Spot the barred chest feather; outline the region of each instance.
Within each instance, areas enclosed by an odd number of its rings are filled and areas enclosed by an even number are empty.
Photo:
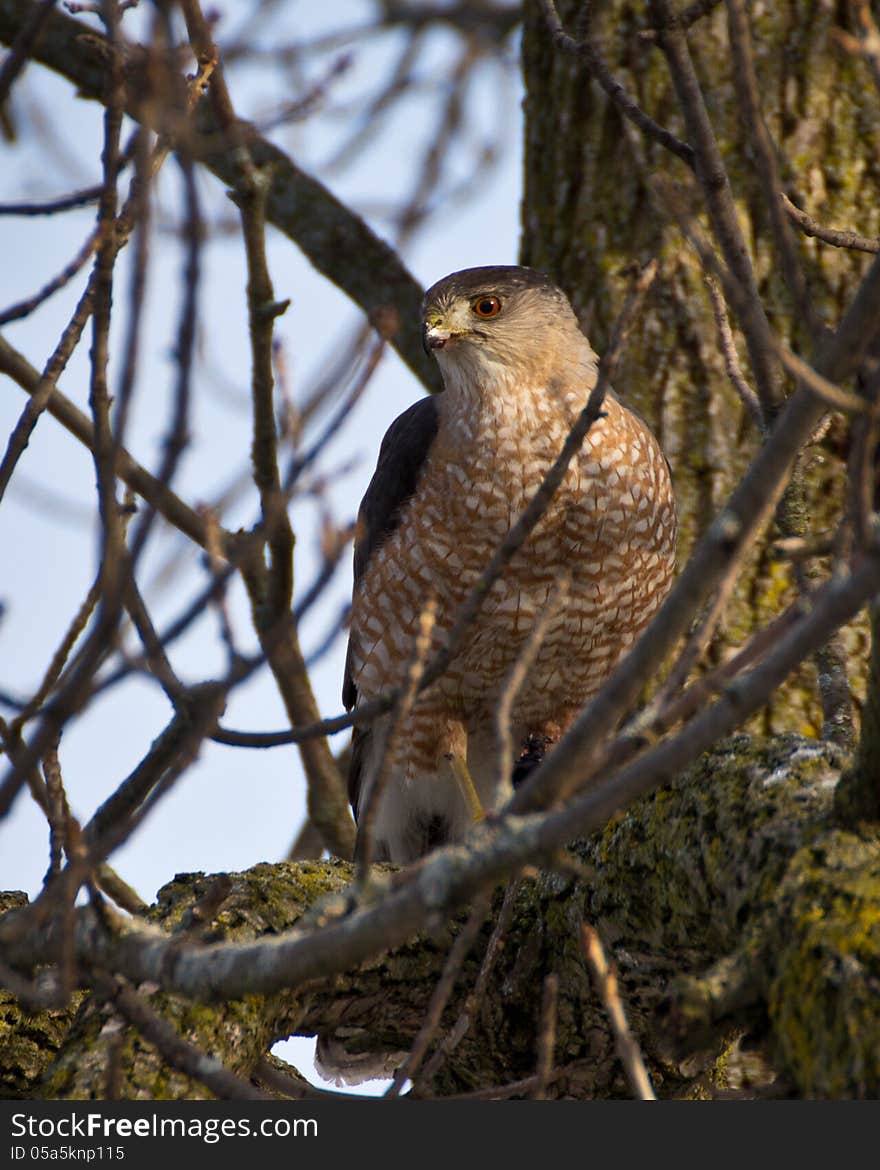
[[[609,395],[604,417],[594,423],[545,514],[492,588],[471,635],[437,687],[450,707],[459,709],[469,724],[490,717],[506,677],[561,574],[569,577],[568,599],[554,616],[514,708],[514,722],[528,724],[583,705],[658,608],[672,578],[676,529],[675,507],[667,464],[654,437],[642,420]],[[366,699],[401,680],[391,666],[407,660],[418,615],[428,595],[437,598],[435,644],[439,646],[455,619],[457,610],[554,462],[585,397],[558,387],[522,391],[512,398],[498,392],[475,403],[441,402],[441,424],[413,497],[403,508],[397,528],[372,557],[354,598],[354,627],[362,631],[353,648],[353,667],[359,693]]]

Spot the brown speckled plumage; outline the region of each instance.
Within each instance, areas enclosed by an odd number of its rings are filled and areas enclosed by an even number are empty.
[[[348,707],[398,685],[410,657],[418,614],[429,595],[436,599],[435,645],[440,645],[467,594],[543,479],[596,380],[597,359],[560,290],[531,269],[501,267],[467,270],[441,280],[425,296],[426,341],[440,360],[446,392],[411,408],[390,429],[362,507],[355,556],[355,583],[344,698]],[[602,416],[592,427],[543,517],[493,587],[467,639],[444,676],[419,697],[399,736],[397,753],[376,821],[376,855],[409,862],[438,841],[460,839],[471,820],[450,766],[453,757],[465,759],[483,806],[499,807],[510,793],[510,778],[499,776],[492,720],[501,688],[562,571],[571,576],[566,603],[553,618],[512,709],[512,736],[516,747],[531,736],[558,739],[657,609],[670,586],[674,566],[676,513],[668,466],[659,445],[643,420],[609,393]],[[381,723],[357,734],[349,789],[357,815],[379,764],[384,728]],[[484,320],[473,306],[494,297],[501,308]]]

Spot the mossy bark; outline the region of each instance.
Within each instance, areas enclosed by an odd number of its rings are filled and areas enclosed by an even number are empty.
[[[761,440],[725,374],[709,299],[696,256],[683,241],[678,228],[651,199],[649,176],[659,170],[695,195],[694,207],[703,206],[688,166],[628,124],[578,60],[554,47],[537,0],[526,0],[522,57],[526,89],[522,261],[551,272],[568,292],[597,351],[605,349],[626,288],[625,266],[656,255],[664,265],[645,312],[644,327],[631,338],[616,388],[653,422],[671,461],[682,519],[681,560],[733,487]],[[789,196],[822,223],[880,235],[880,119],[867,65],[840,50],[832,30],[851,20],[848,4],[755,4],[749,6],[764,115],[781,152],[781,179]],[[689,40],[771,324],[806,357],[812,349],[782,281],[766,205],[734,92],[725,4],[692,26]],[[634,99],[656,120],[684,138],[682,121],[662,51],[643,33],[648,23],[645,2],[610,0],[596,9],[593,29],[609,65]],[[754,550],[710,651],[713,660],[740,643],[795,595],[791,566],[768,557],[766,543]],[[801,459],[801,516],[808,532],[832,531],[842,509],[847,426],[838,419]],[[802,237],[799,244],[810,293],[820,317],[833,328],[872,258]],[[805,663],[750,727],[765,734],[787,730],[820,735],[823,723],[814,664]],[[855,699],[863,696],[867,635],[862,618],[842,633]],[[581,3],[562,0],[557,6],[566,29],[575,36]]]
[[[596,925],[619,969],[622,992],[659,1096],[701,1098],[727,1094],[844,1097],[880,1096],[880,838],[840,828],[833,818],[833,789],[845,760],[834,747],[791,735],[762,742],[739,736],[720,745],[679,780],[634,806],[576,849],[593,874],[587,879],[542,872],[524,879],[493,977],[468,1029],[423,1091],[445,1095],[515,1081],[534,1073],[542,981],[552,971],[561,981],[554,1062],[561,1071],[547,1092],[562,1099],[624,1096],[628,1092],[601,1006],[591,989],[578,944],[584,919]],[[337,1032],[353,1050],[407,1050],[418,1029],[453,936],[464,919],[460,916],[353,971],[290,992],[225,1004],[192,1004],[151,986],[139,992],[189,1039],[245,1078],[273,1042],[292,1033]],[[152,917],[184,942],[251,938],[284,930],[344,891],[352,873],[346,863],[265,864],[237,876],[213,920],[194,927],[193,908],[205,903],[213,878],[182,874],[161,892]],[[168,1068],[155,1048],[113,1017],[112,1008],[94,996],[85,1002],[43,1075],[38,1089],[3,1071],[7,1095],[89,1097],[105,1095],[111,1050],[122,1097],[206,1097],[205,1086]],[[494,912],[463,966],[436,1039],[444,1037],[458,1018],[481,963]],[[9,1025],[0,1056],[12,1053]]]
[[[27,1009],[9,990],[0,987],[0,1098],[26,1099],[38,1095],[38,1087],[47,1068],[57,1056],[68,1035],[79,996],[72,998],[70,1003],[62,1007],[42,1010]],[[26,905],[27,897],[21,891],[0,892],[0,916]]]

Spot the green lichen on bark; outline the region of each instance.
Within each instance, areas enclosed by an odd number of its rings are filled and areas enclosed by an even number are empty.
[[[780,933],[774,948],[775,973],[768,986],[767,1003],[780,1061],[794,1071],[803,1097],[828,1099],[857,1097],[875,1099],[880,1095],[880,838],[866,830],[861,836],[839,829],[799,852],[790,868],[778,900]]]
[[[612,920],[626,940],[646,929],[645,913],[654,912],[658,936],[720,956],[706,969],[678,973],[668,989],[675,1027],[693,1046],[729,1021],[754,1029],[763,1037],[763,1052],[799,1098],[876,1097],[880,1089],[880,838],[873,827],[861,824],[858,832],[840,828],[835,819],[834,786],[845,758],[830,746],[788,737],[761,745],[739,737],[730,741],[727,765],[722,752],[711,753],[681,781],[626,814],[627,848],[616,853],[633,872],[628,888],[639,891],[637,904],[625,897],[623,916],[612,901]],[[664,842],[661,852],[638,846],[641,830]],[[654,819],[665,796],[678,802],[663,810],[663,829]],[[618,880],[603,891],[624,888]]]
[[[421,1091],[444,1095],[515,1081],[534,1073],[543,981],[553,971],[561,982],[554,1059],[561,1072],[547,1091],[560,1098],[624,1097],[628,1091],[601,1006],[591,987],[579,947],[582,921],[596,925],[615,964],[628,1014],[659,1096],[698,1099],[728,1094],[839,1097],[880,1095],[877,995],[880,985],[880,841],[869,829],[842,829],[834,817],[833,790],[846,758],[833,746],[792,735],[762,741],[739,735],[719,745],[679,778],[620,814],[606,828],[575,847],[591,878],[543,870],[523,879],[487,992],[471,1015],[470,1026]],[[406,1051],[418,1031],[442,964],[467,912],[463,909],[440,918],[422,935],[345,973],[331,974],[296,991],[232,1002],[190,1002],[150,985],[137,991],[188,1039],[245,1078],[275,1041],[290,1034],[341,1033],[350,1048],[369,1052]],[[182,944],[257,938],[351,911],[351,866],[341,862],[262,865],[233,876],[180,875],[161,891],[151,917]],[[152,1045],[115,1019],[108,1004],[95,996],[83,1006],[35,1096],[100,1097],[106,1092],[114,1043],[118,1091],[127,1098],[205,1097],[205,1085],[168,1067]],[[473,987],[498,908],[498,902],[461,969],[434,1043],[449,1035]]]
[[[229,887],[218,909],[203,921],[199,908],[213,900],[217,879],[201,874],[180,874],[160,891],[150,918],[185,942],[241,941],[284,931],[297,922],[305,911],[340,886],[332,866],[306,862],[299,864],[258,865],[246,872],[230,876]],[[124,1099],[209,1099],[212,1095],[198,1080],[168,1066],[154,1046],[121,1021],[111,1005],[94,996],[81,1008],[64,1049],[46,1076],[42,1095],[51,1098],[81,1099],[104,1096],[113,1073],[107,1059],[110,1050],[119,1072],[118,1090]],[[140,987],[139,992],[155,1012],[173,1023],[179,1035],[210,1055],[217,1056],[228,1070],[245,1078],[279,1035],[291,1029],[298,1018],[299,1002],[296,995],[284,993],[272,997],[252,996],[218,1005],[194,1003],[155,987]]]
[[[620,936],[635,931],[640,938],[699,949],[708,956],[731,950],[742,933],[744,916],[758,914],[771,898],[793,852],[802,846],[805,834],[818,832],[830,814],[832,790],[845,759],[833,746],[789,735],[762,742],[741,734],[722,742],[676,781],[634,805],[604,830],[590,853],[604,876],[590,903],[590,912]]]
[[[57,1055],[66,1039],[79,996],[74,996],[69,1006],[39,1010],[28,1010],[6,989],[0,987],[0,1098],[26,1099],[33,1096],[47,1067]],[[0,917],[27,904],[26,894],[19,892],[0,893]]]
[[[658,170],[694,193],[697,185],[686,165],[628,124],[577,60],[554,47],[536,0],[526,3],[522,54],[526,99],[522,261],[553,273],[567,291],[599,353],[607,344],[625,292],[624,266],[656,256],[662,260],[662,275],[647,303],[644,325],[630,340],[616,385],[653,423],[671,460],[682,521],[681,561],[729,493],[760,441],[726,376],[699,264],[671,221],[652,200],[648,180]],[[782,153],[781,179],[791,198],[822,223],[880,235],[880,120],[866,65],[841,50],[833,35],[834,26],[849,19],[847,5],[753,3],[749,8],[764,115]],[[733,89],[725,5],[691,28],[689,41],[754,263],[762,299],[773,327],[807,357],[811,350],[781,277],[765,202]],[[595,9],[593,30],[611,69],[642,108],[682,138],[682,121],[662,52],[642,31],[648,23],[645,3],[615,0]],[[792,572],[758,547],[749,559],[710,652],[713,661],[742,641],[795,596]],[[847,426],[837,419],[822,439],[806,451],[799,466],[808,530],[814,533],[832,530],[842,509]],[[811,298],[821,317],[832,328],[853,295],[870,257],[801,237],[799,245]],[[765,735],[789,730],[816,735],[823,729],[815,666],[805,662],[749,727]],[[842,633],[852,690],[859,699],[863,693],[867,649],[866,622],[860,618]],[[562,0],[557,6],[566,29],[574,36],[581,7],[577,0]]]

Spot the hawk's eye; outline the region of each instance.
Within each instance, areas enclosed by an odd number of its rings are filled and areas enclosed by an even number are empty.
[[[471,307],[473,312],[478,316],[485,319],[497,316],[501,309],[501,302],[499,298],[494,296],[481,296],[473,302]]]

